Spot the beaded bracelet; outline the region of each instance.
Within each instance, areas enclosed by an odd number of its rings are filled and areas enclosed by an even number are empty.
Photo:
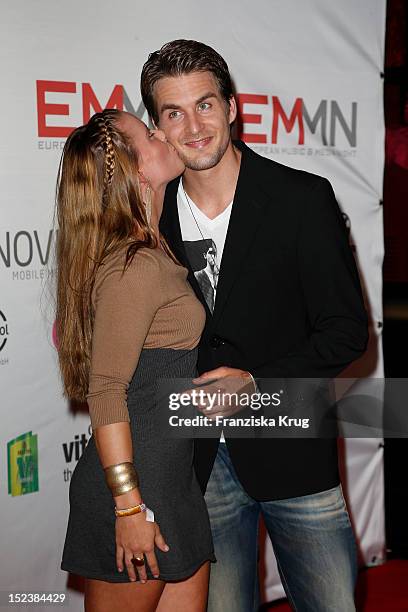
[[[123,509],[119,509],[115,506],[115,513],[116,517],[122,517],[129,516],[140,513],[145,512],[146,512],[146,506],[142,501],[141,503],[135,506]]]

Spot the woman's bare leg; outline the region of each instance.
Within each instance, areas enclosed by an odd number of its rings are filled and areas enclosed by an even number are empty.
[[[166,583],[159,602],[156,612],[173,612],[177,610],[177,612],[205,612],[207,605],[208,588],[210,568],[210,562],[205,562],[191,577],[183,581]]]
[[[210,563],[206,562],[189,578],[183,581],[166,583],[159,580],[148,580],[146,584],[134,583],[113,583],[97,580],[85,579],[85,612],[111,612],[116,609],[126,612],[179,612],[205,612],[207,603]]]
[[[97,580],[85,579],[85,612],[111,612],[118,609],[122,612],[155,612],[160,598],[164,588],[165,582],[158,580],[149,580],[144,584],[136,582],[130,583],[113,583]]]

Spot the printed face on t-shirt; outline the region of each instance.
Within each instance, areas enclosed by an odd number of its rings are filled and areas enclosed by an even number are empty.
[[[216,261],[216,252],[214,248],[212,246],[207,252],[205,257],[207,261],[212,267],[215,265]]]

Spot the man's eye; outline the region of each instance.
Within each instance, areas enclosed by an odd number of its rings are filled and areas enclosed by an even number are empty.
[[[199,110],[208,110],[211,106],[211,104],[206,102],[203,102],[198,105]]]
[[[180,111],[173,111],[169,113],[169,118],[172,119],[178,117],[180,113],[178,112]]]

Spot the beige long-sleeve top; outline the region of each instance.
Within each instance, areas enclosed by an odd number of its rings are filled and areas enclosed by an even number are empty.
[[[205,311],[186,279],[187,269],[176,264],[160,249],[141,248],[136,254],[129,267],[123,273],[126,249],[122,249],[113,255],[98,269],[92,295],[92,302],[95,314],[94,321],[89,388],[87,397],[91,421],[93,429],[103,425],[129,420],[127,405],[127,390],[137,366],[142,348],[192,349],[198,344],[205,322]]]

